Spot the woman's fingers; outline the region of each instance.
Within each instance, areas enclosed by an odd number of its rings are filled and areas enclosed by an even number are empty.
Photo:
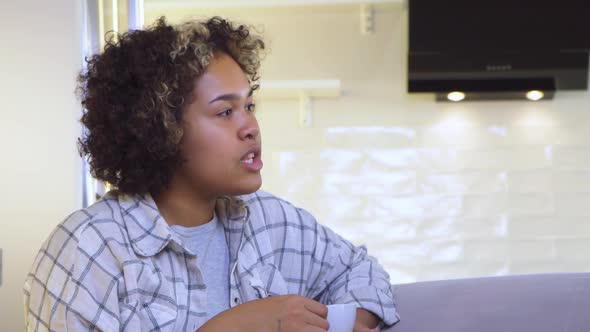
[[[328,321],[324,318],[314,313],[310,312],[308,312],[305,318],[306,323],[310,325],[311,326],[319,328],[323,330],[323,331],[327,331],[329,327],[329,325]]]
[[[327,306],[319,302],[310,299],[306,299],[304,303],[304,307],[311,312],[321,317],[326,318],[327,316],[328,310]]]

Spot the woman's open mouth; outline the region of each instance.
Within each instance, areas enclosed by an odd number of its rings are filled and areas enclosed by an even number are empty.
[[[262,160],[260,158],[260,151],[257,147],[257,149],[252,150],[244,155],[240,161],[242,165],[248,169],[249,171],[256,172],[260,171],[260,170],[263,166]]]

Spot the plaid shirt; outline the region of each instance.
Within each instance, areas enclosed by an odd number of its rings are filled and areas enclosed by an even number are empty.
[[[40,250],[26,279],[24,290],[27,331],[78,331],[83,330],[122,331],[193,331],[206,321],[206,288],[194,254],[184,246],[180,238],[163,219],[151,197],[132,197],[111,192],[91,207],[75,212],[56,228]],[[217,216],[224,226],[230,257],[230,307],[272,295],[297,294],[325,303],[353,303],[378,315],[386,326],[398,321],[388,275],[364,247],[355,247],[329,229],[317,223],[309,213],[269,194],[260,191],[251,195],[218,199],[216,206]]]

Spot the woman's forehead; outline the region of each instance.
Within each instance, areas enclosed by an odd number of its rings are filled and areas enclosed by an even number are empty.
[[[204,97],[214,95],[236,94],[241,96],[248,97],[251,93],[251,88],[250,83],[246,75],[238,64],[228,54],[220,53],[214,57],[202,75],[196,79],[194,91],[197,97],[202,96]]]

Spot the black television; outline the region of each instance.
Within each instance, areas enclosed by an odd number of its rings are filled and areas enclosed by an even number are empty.
[[[483,92],[483,96],[500,97],[519,94],[523,91],[539,88],[549,91],[572,89],[586,89],[588,78],[588,52],[590,48],[590,0],[572,0],[495,0],[491,1],[475,0],[409,0],[409,32],[408,91],[443,93],[460,89],[475,92]]]
[[[411,52],[470,52],[538,50],[590,50],[590,1],[586,0],[463,0],[409,0],[410,48]]]

